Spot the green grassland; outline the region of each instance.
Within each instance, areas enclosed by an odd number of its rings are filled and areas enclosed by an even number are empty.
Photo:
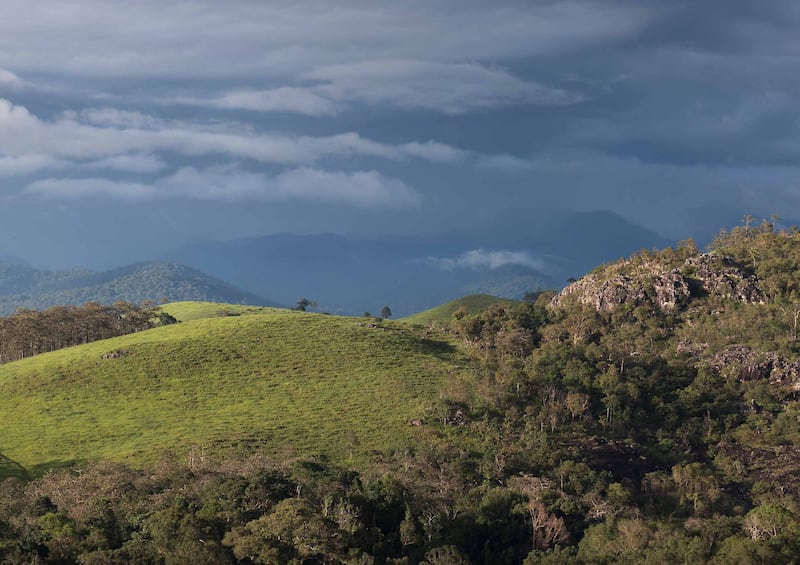
[[[184,322],[207,318],[248,315],[270,313],[278,313],[283,310],[268,307],[211,302],[195,301],[180,301],[162,305],[161,309],[174,317],[179,321]]]
[[[192,448],[221,453],[235,445],[254,444],[269,452],[292,446],[302,455],[324,454],[337,461],[364,457],[374,450],[400,449],[413,442],[416,429],[408,424],[409,419],[422,417],[427,406],[436,398],[447,374],[471,367],[448,336],[398,323],[371,324],[363,319],[309,314],[286,310],[266,310],[260,314],[199,319],[49,353],[0,366],[0,411],[3,421],[0,450],[4,457],[34,472],[52,466],[92,460],[122,461],[136,466],[150,463],[168,451],[188,454]],[[198,309],[187,307],[184,316],[198,315]],[[114,358],[103,358],[109,352],[118,352]]]
[[[463,297],[422,312],[400,319],[404,322],[414,324],[445,324],[449,323],[454,312],[461,308],[465,308],[469,314],[477,314],[485,310],[496,303],[509,304],[515,304],[517,301],[506,299],[484,294],[476,294]]]

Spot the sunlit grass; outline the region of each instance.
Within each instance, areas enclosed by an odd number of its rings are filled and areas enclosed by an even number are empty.
[[[414,430],[407,421],[421,416],[438,393],[446,374],[465,362],[445,334],[429,337],[404,324],[387,322],[375,328],[363,319],[307,314],[286,310],[268,310],[263,314],[201,319],[59,351],[0,366],[0,413],[3,417],[0,452],[27,468],[98,459],[145,464],[168,450],[215,449],[241,441],[255,441],[267,451],[292,446],[304,454],[324,454],[336,459],[367,456],[371,451],[402,448],[413,440]],[[121,351],[118,358],[103,359],[104,353]]]
[[[509,304],[515,304],[517,301],[506,299],[484,294],[477,294],[475,295],[469,295],[427,310],[400,319],[400,321],[413,324],[445,324],[449,323],[454,312],[461,308],[465,308],[469,314],[477,314],[485,310],[494,304],[498,303]]]
[[[280,312],[285,310],[273,308],[257,306],[233,304],[224,304],[212,302],[192,301],[181,301],[161,305],[162,309],[180,321],[184,322],[207,318],[260,314],[274,312]]]

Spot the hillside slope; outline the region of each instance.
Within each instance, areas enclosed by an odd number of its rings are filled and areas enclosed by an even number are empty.
[[[493,305],[498,303],[510,305],[518,302],[485,294],[475,294],[465,296],[425,311],[421,312],[402,318],[401,321],[413,324],[428,324],[432,323],[443,324],[448,324],[451,320],[453,314],[461,308],[465,309],[467,313],[473,315],[478,314]]]
[[[76,461],[109,460],[141,465],[158,457],[165,449],[187,454],[191,448],[206,449],[209,454],[251,440],[268,453],[290,445],[305,454],[322,453],[340,460],[352,449],[354,454],[404,447],[414,434],[408,419],[423,417],[427,405],[436,398],[446,372],[455,370],[455,362],[463,363],[445,335],[429,337],[402,324],[387,323],[373,328],[363,320],[284,311],[248,316],[215,318],[183,323],[46,354],[0,366],[0,411],[5,421],[0,452],[28,469]]]
[[[179,301],[161,305],[161,310],[166,312],[174,317],[180,322],[184,322],[209,318],[249,315],[271,313],[280,313],[286,309],[276,309],[268,307],[203,301]]]

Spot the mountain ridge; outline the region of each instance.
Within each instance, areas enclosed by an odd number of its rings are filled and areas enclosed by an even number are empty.
[[[108,304],[118,301],[123,301],[140,304],[146,301],[156,302],[186,300],[203,300],[215,302],[244,303],[263,306],[275,306],[275,303],[255,294],[242,290],[223,280],[207,275],[196,269],[173,262],[157,261],[135,263],[107,271],[97,272],[85,270],[50,271],[0,262],[0,313],[9,314],[20,308],[41,309],[56,305],[79,305],[90,301]]]

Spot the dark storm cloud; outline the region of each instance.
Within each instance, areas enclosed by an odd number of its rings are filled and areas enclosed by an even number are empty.
[[[435,232],[486,224],[488,231],[509,215],[543,216],[553,207],[587,210],[607,207],[668,234],[681,236],[683,211],[724,201],[730,208],[800,217],[800,121],[800,10],[795,2],[613,0],[489,2],[442,1],[381,3],[363,1],[223,2],[117,2],[78,0],[72,2],[7,0],[0,5],[0,173],[6,226],[0,224],[0,238],[21,237],[38,207],[51,211],[44,228],[53,237],[80,224],[82,234],[104,229],[103,214],[119,214],[119,201],[141,214],[141,222],[118,222],[117,239],[132,248],[142,232],[161,234],[146,245],[200,237],[229,237],[285,231]],[[167,223],[163,213],[142,213],[150,205],[169,211]],[[48,241],[31,227],[30,241]],[[45,258],[47,244],[35,251]]]

